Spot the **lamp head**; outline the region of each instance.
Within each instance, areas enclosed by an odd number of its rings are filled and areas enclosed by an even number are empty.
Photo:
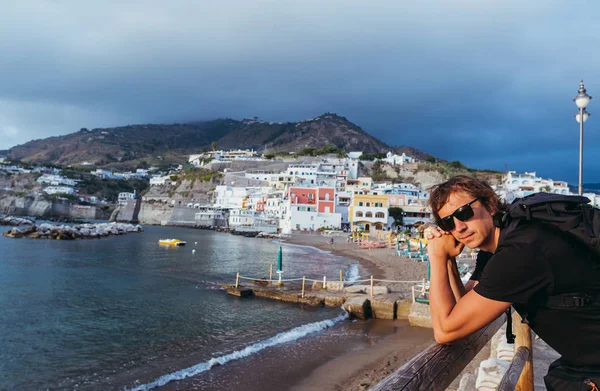
[[[592,114],[588,112],[584,109],[583,112],[583,123],[585,123],[590,115]],[[575,118],[578,123],[581,123],[581,115],[582,114],[578,113],[574,115]]]
[[[576,103],[577,107],[581,109],[585,109],[592,98],[591,96],[587,95],[586,90],[583,83],[583,80],[581,80],[580,85],[580,87],[578,91],[578,95],[572,100]]]

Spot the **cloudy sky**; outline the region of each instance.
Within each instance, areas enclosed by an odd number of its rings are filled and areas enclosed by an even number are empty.
[[[403,0],[183,0],[157,1],[2,0],[0,26],[0,150],[31,140],[74,132],[83,127],[91,128],[143,123],[166,123],[227,117],[238,119],[254,116],[273,121],[294,121],[334,111],[391,145],[409,145],[447,160],[459,160],[471,167],[535,172],[544,177],[577,183],[579,128],[573,116],[577,109],[573,101],[582,78],[590,95],[599,97],[590,103],[589,112],[598,112],[585,125],[584,182],[600,182],[600,142],[600,63],[600,26],[597,22],[600,5],[592,1],[559,1]]]

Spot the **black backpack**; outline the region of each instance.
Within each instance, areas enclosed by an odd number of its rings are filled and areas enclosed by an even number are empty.
[[[494,214],[494,225],[506,231],[512,230],[522,221],[533,221],[552,226],[575,238],[590,249],[597,255],[596,259],[600,262],[600,209],[593,208],[589,203],[589,198],[580,196],[545,193],[535,193],[525,197],[516,199],[509,205],[507,211]],[[576,293],[566,293],[549,296],[544,305],[558,309],[570,309],[589,306],[600,301],[599,295],[591,295],[581,292]],[[514,343],[514,336],[512,331],[510,307],[507,311],[507,319],[506,338],[509,343]],[[528,323],[527,314],[523,314],[523,323]]]
[[[600,210],[591,206],[587,197],[570,195],[564,195],[540,192],[514,200],[504,212],[497,213],[493,216],[495,225],[506,231],[512,230],[522,221],[533,221],[552,226],[575,238],[590,249],[597,255],[596,259],[600,263]],[[579,293],[566,293],[548,296],[544,306],[559,309],[571,309],[579,307],[585,307],[600,302],[600,295],[596,294]],[[512,338],[510,321],[507,330],[507,340],[511,343]],[[524,322],[528,323],[527,317],[524,315]],[[510,320],[510,308],[507,313]]]
[[[540,222],[557,228],[573,237],[596,253],[600,262],[600,210],[593,207],[589,204],[590,200],[586,197],[581,196],[546,193],[541,192],[514,200],[509,206],[506,212],[499,213],[494,216],[494,222],[496,226],[510,230],[523,220]]]

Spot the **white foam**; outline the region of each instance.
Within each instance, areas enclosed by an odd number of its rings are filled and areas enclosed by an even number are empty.
[[[357,281],[359,278],[359,269],[358,264],[353,264],[349,266],[349,267],[345,272],[345,281],[349,283],[353,283]]]
[[[223,365],[230,361],[244,358],[260,351],[266,348],[294,341],[313,333],[321,331],[347,318],[349,314],[343,313],[335,318],[307,324],[295,328],[278,334],[268,339],[250,345],[241,350],[237,351],[199,363],[193,366],[168,374],[162,376],[150,383],[144,384],[131,389],[133,391],[146,391],[154,388],[163,386],[171,381],[182,380],[189,377],[197,375],[210,369],[216,365]]]

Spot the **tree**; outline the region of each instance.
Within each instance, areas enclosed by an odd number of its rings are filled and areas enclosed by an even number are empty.
[[[211,143],[211,147],[213,152],[217,150],[217,145],[216,141],[214,141]]]
[[[403,218],[405,214],[402,208],[394,207],[390,207],[388,210],[389,214],[393,219],[394,217],[394,224],[397,226],[402,226],[404,225]]]

